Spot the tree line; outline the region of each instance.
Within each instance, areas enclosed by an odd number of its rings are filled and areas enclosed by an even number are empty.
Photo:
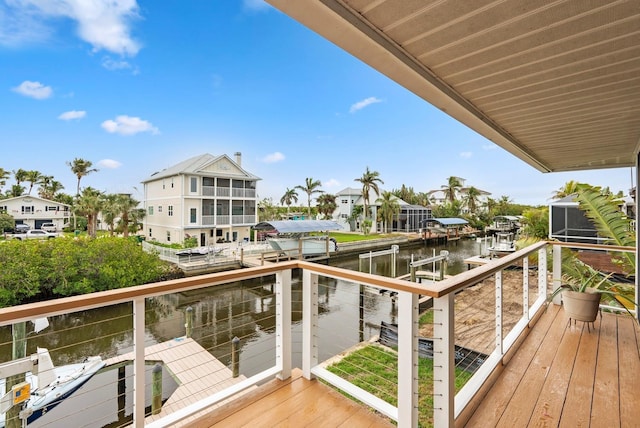
[[[144,209],[138,208],[139,202],[128,194],[109,194],[90,187],[81,188],[81,180],[88,175],[98,171],[91,161],[80,158],[76,158],[66,163],[77,180],[75,197],[64,193],[64,186],[52,176],[46,175],[36,170],[28,170],[20,169],[10,172],[0,167],[0,198],[3,199],[28,195],[37,187],[38,197],[66,204],[72,206],[73,224],[69,227],[74,229],[85,228],[90,236],[96,237],[98,216],[102,212],[102,219],[107,225],[110,235],[121,232],[125,237],[138,231],[146,214]],[[0,213],[0,227],[5,231],[13,228],[15,223],[12,216],[7,213]],[[7,191],[2,191],[11,175],[15,181]]]

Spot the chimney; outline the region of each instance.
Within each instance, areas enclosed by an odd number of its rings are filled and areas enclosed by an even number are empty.
[[[235,155],[235,161],[239,167],[240,165],[241,167],[241,152],[235,152],[234,157]]]

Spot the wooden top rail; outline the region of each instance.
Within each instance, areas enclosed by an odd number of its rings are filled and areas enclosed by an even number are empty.
[[[144,298],[219,285],[274,274],[281,271],[298,268],[305,269],[321,275],[391,290],[404,291],[431,297],[440,297],[474,284],[486,278],[549,244],[578,248],[607,250],[612,251],[635,251],[634,247],[619,247],[607,245],[579,244],[541,241],[519,251],[434,284],[418,284],[395,278],[391,278],[313,263],[302,260],[291,260],[263,266],[240,269],[166,281],[119,289],[10,307],[0,309],[0,326],[31,320],[42,317],[63,314],[126,302],[139,298]]]
[[[608,251],[631,252],[635,252],[637,248],[630,246],[621,246],[602,244],[576,243],[556,241],[549,241],[548,244],[555,246],[568,247],[577,249],[600,250]]]

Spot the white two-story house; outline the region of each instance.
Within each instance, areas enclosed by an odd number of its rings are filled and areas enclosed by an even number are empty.
[[[257,200],[256,185],[259,178],[241,168],[241,153],[235,153],[235,161],[226,155],[214,156],[210,154],[205,154],[188,159],[161,171],[155,173],[142,182],[144,186],[144,204],[147,214],[144,221],[144,231],[147,239],[165,243],[182,243],[187,237],[196,237],[200,246],[210,245],[221,242],[232,242],[250,239],[250,228],[257,223]]]
[[[30,195],[23,195],[16,197],[0,200],[0,212],[5,212],[13,217],[16,224],[26,224],[32,229],[39,229],[43,223],[53,223],[57,230],[62,230],[63,226],[68,223],[71,216],[71,206],[66,204]]]

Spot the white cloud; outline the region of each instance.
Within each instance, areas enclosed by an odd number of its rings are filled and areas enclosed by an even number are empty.
[[[246,11],[258,12],[266,10],[267,10],[272,7],[271,6],[263,0],[243,0],[243,9]]]
[[[498,148],[499,147],[495,144],[491,143],[490,144],[486,144],[482,146],[482,149],[485,150],[494,150]]]
[[[97,165],[102,168],[105,169],[116,169],[123,165],[119,162],[115,160],[109,159],[103,159],[99,161],[98,161]]]
[[[283,161],[285,157],[282,153],[278,152],[274,152],[264,157],[262,160],[265,163],[275,163]]]
[[[472,157],[472,152],[466,151],[460,153],[460,157],[467,159]]]
[[[115,120],[107,120],[102,123],[101,127],[110,133],[117,133],[123,135],[133,135],[142,132],[149,132],[153,134],[159,134],[159,130],[149,122],[138,117],[132,117],[124,115],[120,115],[115,118]]]
[[[105,56],[102,60],[101,65],[106,69],[111,71],[124,70],[131,70],[134,75],[140,74],[138,67],[134,66],[126,60],[120,59],[114,59],[109,56]]]
[[[63,120],[71,120],[84,118],[86,115],[86,111],[79,111],[71,110],[73,111],[68,111],[63,113],[58,116],[58,119]]]
[[[364,108],[372,104],[381,102],[383,101],[375,97],[370,97],[358,102],[357,102],[350,107],[350,113],[355,113],[355,112]]]
[[[18,23],[25,23],[29,27],[21,29],[21,39],[25,41],[40,37],[35,33],[47,27],[41,23],[48,18],[65,17],[77,22],[77,33],[81,39],[92,45],[94,51],[105,50],[122,55],[135,56],[140,48],[140,44],[131,38],[131,21],[139,18],[137,0],[26,0],[20,1],[8,0],[8,6],[0,16],[0,24],[4,24],[8,15],[13,27],[18,27]],[[9,30],[1,30],[0,34],[3,38],[3,43],[8,44],[4,40]]]
[[[53,93],[52,87],[45,86],[39,82],[25,81],[18,86],[11,89],[22,95],[37,99],[45,99],[50,97]]]
[[[336,179],[332,178],[322,183],[323,188],[324,187],[331,188],[336,188],[341,186],[339,181]]]

